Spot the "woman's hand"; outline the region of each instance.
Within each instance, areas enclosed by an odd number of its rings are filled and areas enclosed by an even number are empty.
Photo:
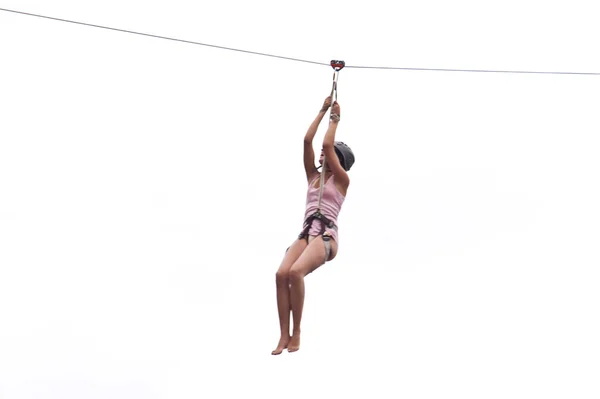
[[[331,100],[332,100],[331,96],[328,96],[325,100],[321,109],[321,112],[324,112],[328,110],[331,105]]]
[[[338,102],[336,101],[335,101],[332,108],[332,113],[336,113],[334,114],[340,115],[340,106]]]

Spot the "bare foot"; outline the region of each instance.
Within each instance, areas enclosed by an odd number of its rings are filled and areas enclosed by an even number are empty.
[[[300,346],[300,332],[294,332],[293,335],[290,340],[288,346],[288,352],[294,352],[299,350]]]
[[[281,337],[278,344],[276,349],[272,351],[272,355],[278,355],[282,353],[284,349],[288,347],[288,343],[290,342],[290,337],[289,335],[287,336],[281,336]]]

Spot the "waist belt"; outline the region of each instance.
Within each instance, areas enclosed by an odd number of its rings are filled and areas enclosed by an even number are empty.
[[[301,239],[307,237],[311,227],[315,219],[319,219],[322,223],[321,224],[321,229],[318,235],[324,235],[326,227],[330,228],[332,229],[336,227],[334,222],[330,220],[324,215],[320,211],[316,211],[316,212],[307,217],[304,223],[306,224],[302,232],[299,234],[298,239]]]

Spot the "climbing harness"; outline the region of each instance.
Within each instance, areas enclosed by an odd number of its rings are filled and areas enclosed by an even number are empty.
[[[299,235],[298,239],[306,238],[315,219],[321,220],[321,229],[319,233],[323,238],[326,250],[326,261],[329,260],[331,249],[331,245],[330,241],[331,237],[329,233],[325,231],[326,227],[332,229],[336,228],[335,223],[322,214],[321,209],[322,196],[324,187],[324,181],[326,165],[326,157],[324,154],[323,161],[323,168],[320,177],[320,184],[317,210],[306,219],[304,223],[305,227]],[[330,64],[334,70],[331,94],[331,105],[333,106],[334,102],[337,101],[337,84],[340,70],[345,66],[345,62],[338,60],[332,60]],[[330,108],[330,119],[335,119],[336,116],[339,121],[339,116],[332,113]]]

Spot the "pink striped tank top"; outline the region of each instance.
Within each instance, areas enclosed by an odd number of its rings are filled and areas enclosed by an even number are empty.
[[[345,198],[337,189],[334,182],[334,174],[324,183],[321,204],[321,213],[336,224],[333,229],[325,228],[336,242],[338,241],[337,220],[340,211]],[[306,201],[305,219],[317,211],[319,193],[320,189],[314,187],[315,182],[320,179],[320,173],[316,178],[310,182],[308,187]],[[318,235],[320,231],[322,222],[316,218],[313,222],[308,234],[311,235]],[[305,223],[303,227],[307,227]]]

